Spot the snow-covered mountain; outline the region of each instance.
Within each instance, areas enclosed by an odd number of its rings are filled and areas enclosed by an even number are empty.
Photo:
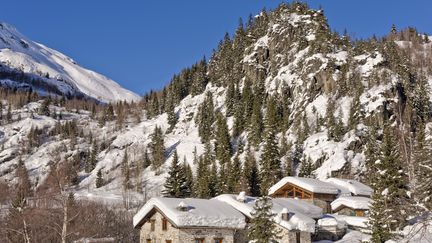
[[[74,60],[59,52],[29,39],[19,32],[12,26],[6,23],[0,23],[0,71],[9,73],[18,72],[22,72],[29,77],[22,79],[11,78],[6,75],[0,79],[1,86],[32,86],[33,89],[41,93],[54,93],[74,96],[85,95],[106,102],[123,100],[132,101],[136,101],[140,99],[138,95],[121,87],[118,83],[100,74],[82,67],[77,64]]]

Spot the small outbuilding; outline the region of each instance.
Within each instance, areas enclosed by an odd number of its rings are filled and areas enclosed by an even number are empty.
[[[350,216],[365,217],[369,215],[369,208],[372,202],[373,202],[372,199],[365,197],[351,196],[347,196],[349,197],[340,197],[331,203],[332,210],[334,214],[336,214]]]

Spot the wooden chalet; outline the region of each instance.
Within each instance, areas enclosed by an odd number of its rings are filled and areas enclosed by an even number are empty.
[[[331,202],[335,200],[339,194],[339,190],[334,185],[315,179],[310,178],[290,177],[285,177],[269,189],[269,195],[274,198],[295,198],[310,201],[317,206],[321,207],[325,213],[331,213]]]

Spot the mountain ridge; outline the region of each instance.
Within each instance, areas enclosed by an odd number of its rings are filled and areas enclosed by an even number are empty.
[[[58,87],[59,93],[66,95],[85,94],[86,96],[106,102],[123,100],[130,101],[137,101],[141,98],[131,91],[125,89],[112,80],[104,76],[80,66],[71,58],[57,51],[38,43],[32,41],[16,30],[16,28],[6,23],[0,23],[0,60],[5,66],[28,74],[38,75],[40,79],[53,86]],[[32,87],[37,91],[41,87]]]

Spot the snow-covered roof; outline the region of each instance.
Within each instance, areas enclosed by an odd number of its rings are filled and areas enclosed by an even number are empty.
[[[332,184],[336,187],[341,191],[341,195],[345,195],[349,194],[367,196],[371,196],[373,192],[372,188],[358,181],[354,180],[346,179],[333,178],[329,178],[325,180],[325,181]]]
[[[216,200],[199,199],[189,198],[152,198],[143,206],[133,218],[133,223],[134,227],[140,226],[145,218],[150,216],[149,213],[156,209],[158,210],[178,227],[213,227],[242,229],[246,227],[245,216],[226,203]],[[179,209],[179,205],[188,207],[185,211]]]
[[[318,218],[322,217],[323,212],[322,208],[319,207],[309,202],[302,200],[290,198],[273,198],[273,203],[281,206],[286,208],[291,212],[296,212],[301,213],[309,217],[314,218]]]
[[[331,216],[335,218],[339,221],[343,221],[349,226],[350,226],[367,229],[368,227],[368,217],[349,216],[343,215],[336,215],[332,214]]]
[[[354,209],[364,210],[368,210],[371,203],[372,203],[372,199],[366,197],[350,196],[346,196],[348,197],[343,196],[338,198],[331,203],[332,210],[337,210],[339,207],[344,206]]]
[[[289,183],[293,184],[297,186],[305,189],[313,193],[334,194],[338,194],[339,192],[338,188],[337,188],[332,184],[328,183],[315,179],[311,178],[295,177],[287,176],[289,177],[285,177],[278,182],[274,185],[268,190],[268,194],[270,195],[274,193],[282,187]]]
[[[321,209],[316,209],[314,205],[304,202],[305,205],[301,206],[299,202],[298,204],[292,201],[296,199],[272,199],[273,205],[272,210],[276,215],[273,220],[276,223],[285,228],[289,230],[297,230],[309,232],[315,232],[315,222],[313,218],[308,215],[319,217],[323,214],[317,212]],[[227,203],[237,210],[241,212],[248,217],[251,218],[251,213],[253,212],[256,199],[255,197],[245,196],[244,199],[246,200],[237,200],[237,195],[229,194],[223,194],[211,199]],[[282,212],[287,212],[293,213],[289,220],[282,220]],[[310,211],[308,212],[308,208]]]

